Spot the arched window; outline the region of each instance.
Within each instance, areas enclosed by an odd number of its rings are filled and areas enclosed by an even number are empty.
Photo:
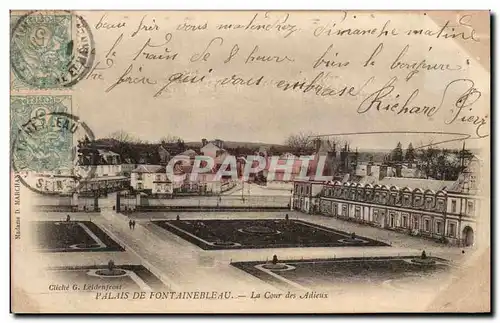
[[[435,206],[436,211],[443,212],[446,210],[446,198],[447,194],[445,191],[441,190],[436,193],[436,208]]]
[[[423,191],[419,188],[417,188],[412,192],[413,196],[413,207],[417,208],[421,208],[424,204],[423,195]]]
[[[435,192],[429,189],[424,192],[424,207],[429,210],[434,209],[435,205]]]
[[[365,197],[365,189],[363,187],[359,186],[358,185],[357,192],[357,200],[360,201],[364,201]]]
[[[371,184],[367,184],[364,186],[365,196],[365,200],[370,202],[373,201],[374,197],[374,190],[372,185]]]

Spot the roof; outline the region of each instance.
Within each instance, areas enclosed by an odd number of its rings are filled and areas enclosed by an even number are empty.
[[[113,181],[118,181],[129,180],[129,178],[125,176],[107,176],[103,177],[99,177],[82,180],[86,183],[90,182],[94,182]]]
[[[447,190],[454,185],[455,181],[449,181],[429,179],[410,178],[396,177],[386,177],[374,183],[369,184],[374,184],[385,185],[389,187],[394,186],[401,188],[407,187],[414,189],[419,188],[423,190],[429,189],[435,191],[443,190]]]
[[[142,164],[133,170],[131,171],[134,173],[165,173],[166,171],[164,166],[158,165],[150,165]]]
[[[176,143],[168,143],[166,144],[160,144],[162,145],[158,146],[167,151],[172,155],[177,155],[181,153],[182,151],[182,147],[181,147]]]
[[[180,155],[187,156],[191,158],[192,157],[194,158],[197,154],[194,150],[190,149],[188,149],[183,152],[178,155]]]
[[[209,143],[202,147],[201,150],[213,149],[216,150],[221,150],[221,148],[214,144],[215,143],[210,142]]]

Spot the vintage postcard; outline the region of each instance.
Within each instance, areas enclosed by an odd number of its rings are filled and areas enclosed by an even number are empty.
[[[484,11],[57,11],[12,11],[10,15],[11,307],[13,313],[285,313],[490,312],[490,12]]]

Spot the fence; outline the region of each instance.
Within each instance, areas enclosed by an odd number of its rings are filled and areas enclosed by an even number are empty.
[[[190,198],[162,199],[150,199],[146,197],[141,198],[141,206],[149,206],[158,207],[162,206],[173,207],[208,207],[212,208],[239,207],[251,208],[258,207],[268,207],[289,208],[290,198],[286,196],[243,196],[245,197],[237,196],[202,196],[204,197]]]

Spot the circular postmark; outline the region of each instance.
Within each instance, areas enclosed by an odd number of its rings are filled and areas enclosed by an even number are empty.
[[[29,86],[42,89],[61,88],[71,87],[85,77],[91,69],[95,58],[94,40],[89,25],[82,17],[66,11],[34,11],[19,17],[12,28],[11,35],[11,67],[16,77]]]
[[[69,195],[80,190],[82,185],[95,174],[96,168],[93,158],[93,149],[91,145],[95,138],[93,133],[89,127],[77,117],[65,112],[53,112],[45,111],[43,107],[32,111],[28,121],[18,126],[17,132],[13,139],[11,161],[12,167],[21,183],[33,191],[44,194],[59,195]]]

